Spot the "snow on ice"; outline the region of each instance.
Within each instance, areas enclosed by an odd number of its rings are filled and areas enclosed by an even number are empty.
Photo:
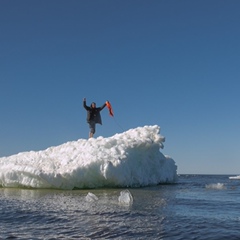
[[[52,147],[42,151],[36,151],[24,152],[7,157],[0,158],[0,187],[50,188],[61,189],[115,187],[140,187],[165,183],[174,183],[177,179],[177,167],[173,159],[160,153],[160,148],[163,148],[164,137],[160,135],[160,127],[156,125],[135,128],[122,133],[116,134],[114,136],[106,138],[101,137],[88,139],[80,139],[76,141],[68,142],[58,146]]]

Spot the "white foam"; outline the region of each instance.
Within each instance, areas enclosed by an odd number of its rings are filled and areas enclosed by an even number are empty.
[[[95,139],[80,139],[77,141],[68,142],[59,146],[49,148],[43,151],[36,151],[24,152],[7,157],[0,158],[0,185],[3,187],[20,187],[43,188],[55,188],[62,189],[85,188],[112,187],[138,187],[158,184],[161,183],[170,183],[175,182],[177,178],[176,167],[174,160],[167,156],[164,156],[159,150],[163,147],[164,137],[160,135],[160,127],[156,125],[152,126],[148,126],[135,128],[108,138],[99,137]]]

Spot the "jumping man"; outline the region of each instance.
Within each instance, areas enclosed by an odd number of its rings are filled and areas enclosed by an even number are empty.
[[[96,130],[96,124],[102,124],[101,115],[100,116],[100,111],[105,108],[106,104],[105,102],[102,106],[103,107],[96,107],[96,103],[94,102],[92,102],[90,107],[86,105],[86,98],[84,98],[83,101],[83,106],[87,111],[87,121],[89,125],[90,130],[89,134],[89,138],[92,138]]]

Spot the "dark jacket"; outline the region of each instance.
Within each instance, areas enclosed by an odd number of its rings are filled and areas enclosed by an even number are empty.
[[[103,104],[102,107],[99,107],[93,108],[86,105],[86,101],[83,101],[83,106],[87,111],[87,122],[89,123],[90,121],[94,121],[95,123],[102,124],[102,122],[100,112],[106,105],[106,103]]]

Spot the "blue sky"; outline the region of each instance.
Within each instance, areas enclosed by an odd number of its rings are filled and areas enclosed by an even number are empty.
[[[148,125],[160,125],[162,134],[166,137],[165,147],[162,152],[170,156],[176,161],[179,173],[240,174],[240,147],[240,115],[239,110],[240,68],[240,0],[204,0],[200,1],[186,0],[154,0],[150,1],[134,0],[94,0],[90,1],[66,0],[28,0],[16,1],[0,0],[0,80],[1,84],[0,105],[0,156],[7,156],[25,151],[38,151],[70,141],[88,137],[88,126],[86,122],[86,112],[82,106],[82,99],[86,96],[88,105],[94,100],[98,106],[109,100],[113,106],[115,117],[111,118],[105,108],[102,113],[103,126],[97,126],[96,136],[108,137],[131,128]]]

